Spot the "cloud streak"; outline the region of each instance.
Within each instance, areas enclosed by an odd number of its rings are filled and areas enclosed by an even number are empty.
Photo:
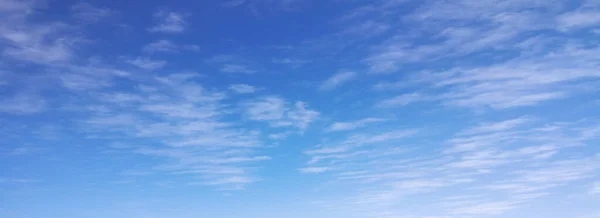
[[[357,75],[355,72],[343,72],[335,74],[326,80],[320,85],[320,89],[323,90],[330,90],[340,86],[354,79]]]

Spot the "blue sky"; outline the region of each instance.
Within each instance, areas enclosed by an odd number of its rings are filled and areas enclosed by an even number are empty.
[[[0,0],[0,218],[66,217],[101,218],[284,217],[347,218],[529,218],[600,218],[600,3],[595,0],[319,0],[141,1]]]

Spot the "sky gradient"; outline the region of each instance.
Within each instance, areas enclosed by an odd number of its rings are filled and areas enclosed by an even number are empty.
[[[260,0],[202,1],[0,0],[0,217],[5,218],[193,218],[204,217],[231,218],[531,218],[600,218],[600,0]]]

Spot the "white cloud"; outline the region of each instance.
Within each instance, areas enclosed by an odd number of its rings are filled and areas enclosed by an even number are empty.
[[[589,192],[592,195],[600,195],[600,182],[595,182],[597,183],[592,184],[592,186]]]
[[[475,127],[462,132],[464,134],[475,134],[486,133],[504,131],[509,130],[525,123],[531,121],[531,120],[525,117],[521,117],[519,118],[511,119],[494,123],[484,123],[479,125]]]
[[[243,103],[242,106],[245,109],[248,119],[258,121],[265,121],[274,127],[287,127],[292,126],[303,130],[319,116],[319,112],[308,109],[306,103],[302,102],[296,102],[291,108],[285,100],[279,97],[271,96],[265,97]]]
[[[245,84],[233,84],[229,86],[229,89],[239,94],[247,94],[256,92],[258,90],[256,87]]]
[[[404,94],[391,98],[383,100],[377,103],[376,107],[381,107],[385,108],[390,107],[404,106],[415,102],[429,100],[429,97],[418,93],[411,93],[407,94]]]
[[[39,22],[33,22],[30,18],[38,6],[36,1],[21,1],[3,0],[0,7],[3,12],[3,18],[0,22],[0,38],[6,46],[2,51],[2,55],[22,61],[49,65],[62,64],[70,60],[73,56],[72,52],[75,45],[82,41],[81,38],[77,37],[70,25],[63,23],[44,20]]]
[[[305,173],[321,173],[326,172],[332,170],[331,168],[325,167],[306,167],[308,168],[303,168],[299,169],[300,172]]]
[[[68,61],[72,56],[72,45],[78,41],[74,38],[67,39],[69,38],[65,36],[59,37],[52,37],[50,36],[60,35],[65,26],[60,24],[52,24],[41,26],[21,23],[19,27],[15,26],[10,26],[0,29],[0,36],[14,46],[5,49],[3,54],[19,60],[42,64],[54,64]]]
[[[168,53],[175,53],[181,50],[196,51],[200,49],[198,46],[194,45],[179,45],[172,42],[168,40],[158,40],[150,43],[146,45],[142,48],[142,51],[148,53],[161,53],[159,52]]]
[[[571,12],[560,15],[557,19],[558,27],[563,30],[568,30],[577,28],[600,27],[600,9],[595,11],[579,11]]]
[[[112,92],[104,91],[96,97],[95,102],[101,102],[104,107],[103,112],[95,112],[82,122],[80,128],[87,134],[93,133],[98,137],[119,134],[119,139],[114,143],[150,139],[158,142],[150,146],[141,146],[135,145],[113,148],[123,152],[131,151],[135,154],[151,157],[159,161],[158,165],[143,171],[158,175],[167,175],[176,174],[188,180],[185,183],[214,186],[220,190],[235,190],[244,189],[248,184],[260,181],[254,174],[257,165],[272,158],[258,153],[264,147],[261,132],[248,128],[241,128],[238,120],[230,120],[231,115],[237,112],[228,109],[227,96],[218,91],[204,88],[195,82],[196,73],[184,73],[146,79],[137,86],[144,87],[130,92]]]
[[[231,1],[226,1],[221,4],[225,7],[237,7],[242,5],[247,1],[245,0],[229,0]]]
[[[0,112],[20,115],[24,115],[42,112],[46,109],[47,104],[45,100],[36,95],[24,93],[20,93],[9,98],[0,100]]]
[[[319,112],[312,110],[310,110],[305,102],[296,102],[293,108],[292,108],[287,112],[287,116],[290,121],[291,121],[293,126],[297,127],[303,130],[307,128],[309,124],[319,117]]]
[[[320,85],[320,89],[325,90],[330,90],[342,85],[354,79],[357,75],[355,72],[342,72],[334,75],[325,81]]]
[[[168,40],[159,40],[152,42],[144,46],[142,49],[145,52],[151,53],[158,52],[173,52],[177,51],[178,47],[178,46]]]
[[[256,72],[256,71],[249,68],[248,66],[236,64],[225,64],[227,65],[223,65],[220,69],[221,72],[230,73],[240,73],[251,74]]]
[[[18,148],[10,149],[5,152],[0,152],[0,155],[13,156],[17,156],[26,155],[34,153],[40,149],[25,147],[16,147]]]
[[[492,202],[480,203],[457,208],[455,208],[453,212],[454,214],[469,215],[498,215],[517,207],[518,202],[508,201],[502,201],[498,202]]]
[[[0,178],[0,183],[34,183],[41,182],[38,180],[24,179],[20,178]]]
[[[32,8],[33,7],[32,3],[34,2],[30,1],[10,0],[4,0],[0,1],[0,11],[9,12],[23,12],[28,10]]]
[[[576,93],[591,91],[577,88],[576,84],[585,82],[592,78],[600,78],[600,73],[596,70],[600,66],[594,60],[596,56],[600,54],[600,47],[581,47],[577,44],[566,44],[553,49],[540,57],[521,57],[502,63],[489,66],[466,69],[454,69],[449,71],[417,74],[413,79],[418,84],[430,84],[431,91],[439,93],[436,99],[441,100],[445,105],[476,108],[488,108],[498,110],[535,105],[548,101],[566,98]],[[567,60],[578,60],[576,64]]]
[[[331,125],[328,129],[328,131],[345,131],[352,130],[363,127],[369,124],[374,123],[387,121],[385,119],[377,118],[366,118],[364,119],[358,120],[350,122],[336,122]]]
[[[287,109],[286,106],[286,102],[282,98],[271,96],[265,97],[252,102],[248,102],[243,105],[246,109],[246,113],[251,120],[261,121],[265,121],[280,120],[284,118],[284,115]]]
[[[356,208],[367,217],[375,212],[393,215],[403,214],[402,210],[395,210],[389,208],[399,208],[406,202],[413,202],[411,195],[418,194],[441,201],[440,208],[433,204],[427,204],[427,208],[435,208],[443,215],[449,215],[458,217],[499,215],[521,207],[527,203],[551,194],[553,189],[560,186],[573,185],[592,177],[600,169],[599,158],[588,155],[557,160],[563,150],[579,148],[582,143],[597,137],[599,132],[594,131],[596,125],[584,124],[579,122],[569,123],[542,123],[538,120],[526,116],[492,122],[484,122],[462,130],[456,130],[456,136],[447,141],[461,152],[431,151],[429,142],[412,147],[412,142],[429,137],[430,132],[416,135],[408,131],[394,131],[370,134],[351,134],[341,141],[323,140],[323,144],[304,152],[311,158],[307,163],[307,168],[331,168],[336,170],[322,172],[319,176],[335,184],[355,185],[359,191],[353,192],[345,197],[343,202],[338,202],[334,208],[339,209],[347,207]],[[444,200],[440,199],[449,189],[454,193],[473,194],[475,196]],[[502,181],[492,181],[496,176],[502,177]],[[422,155],[422,151],[427,151],[427,155]]]
[[[109,17],[109,16],[114,12],[109,9],[105,8],[98,8],[87,2],[79,2],[70,7],[73,14],[72,14],[78,21],[91,22],[96,22]]]
[[[293,133],[290,131],[286,131],[288,132],[273,133],[268,135],[269,138],[272,139],[276,140],[288,138],[287,137],[291,134]]]
[[[311,61],[300,59],[283,58],[281,59],[273,59],[272,61],[273,63],[289,65],[296,66],[308,63]]]
[[[138,57],[138,58],[126,60],[127,63],[131,64],[143,69],[148,70],[155,70],[164,67],[167,63],[167,61],[161,60],[154,60],[147,58],[142,58]]]
[[[164,11],[160,11],[156,13],[155,12],[154,16],[157,22],[155,26],[149,28],[148,31],[152,32],[175,33],[179,33],[184,31],[187,25],[185,19],[187,15],[181,13]]]

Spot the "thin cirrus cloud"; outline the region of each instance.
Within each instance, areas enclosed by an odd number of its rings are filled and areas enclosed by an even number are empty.
[[[155,25],[147,29],[151,32],[170,33],[180,33],[185,31],[186,25],[186,20],[187,15],[182,13],[162,10],[155,13],[154,17],[156,21]]]
[[[592,195],[600,195],[600,182],[597,182],[593,184],[592,185],[589,193]]]
[[[81,21],[88,22],[98,22],[110,17],[111,15],[115,13],[115,12],[109,9],[97,7],[93,5],[88,2],[78,2],[71,7],[72,15],[77,19]]]
[[[200,47],[196,45],[188,44],[181,45],[170,41],[171,40],[166,40],[162,39],[164,40],[157,40],[150,43],[149,43],[142,48],[142,51],[148,53],[176,53],[183,50],[184,51],[191,51],[196,52],[200,50]]]
[[[321,83],[320,87],[318,87],[322,90],[331,90],[344,84],[356,78],[357,74],[358,73],[352,72],[342,72],[333,75],[329,78]]]
[[[230,73],[236,73],[251,74],[256,72],[255,70],[251,69],[247,66],[238,64],[224,64],[220,69],[221,72]]]
[[[375,118],[366,118],[364,119],[347,122],[336,122],[331,125],[327,130],[330,131],[344,131],[353,130],[359,128],[364,127],[370,124],[381,122],[385,122],[386,120],[387,119]]]
[[[457,218],[527,217],[530,213],[549,218],[592,217],[599,212],[596,206],[600,173],[598,97],[600,44],[598,38],[600,6],[596,1],[459,0],[455,1],[377,0],[362,3],[326,0],[323,4],[309,4],[305,1],[255,0],[191,3],[185,5],[148,3],[109,4],[95,0],[78,2],[57,1],[49,5],[39,1],[0,0],[0,56],[0,171],[9,173],[0,178],[0,193],[16,200],[25,196],[35,204],[3,204],[0,214],[12,217],[137,217],[151,214],[156,217],[212,215],[218,217],[236,216],[222,207],[242,198],[251,204],[236,204],[236,211],[251,217],[285,217],[297,214],[289,208],[301,208],[315,217],[357,217],[361,218],[434,217]],[[42,214],[57,202],[70,202],[70,186],[95,194],[93,201],[78,199],[77,207],[62,208],[51,214]],[[277,201],[275,211],[255,210],[273,204],[274,188],[294,201]],[[284,28],[275,35],[257,35],[248,30]],[[312,17],[310,21],[286,19],[287,15]],[[319,76],[315,72],[329,72],[333,69],[345,69]],[[287,31],[285,27],[302,27],[300,31]],[[140,198],[139,190],[153,190]],[[568,204],[556,203],[558,199],[570,199]],[[553,202],[551,209],[537,207]],[[206,205],[201,210],[192,201]],[[219,8],[216,14],[205,8]]]
[[[248,94],[253,93],[259,90],[259,89],[253,86],[245,84],[233,84],[229,86],[229,89],[234,92],[240,94]]]
[[[145,70],[155,70],[164,67],[167,63],[167,61],[163,60],[154,60],[147,58],[138,57],[138,58],[126,60],[124,61],[130,64]]]

